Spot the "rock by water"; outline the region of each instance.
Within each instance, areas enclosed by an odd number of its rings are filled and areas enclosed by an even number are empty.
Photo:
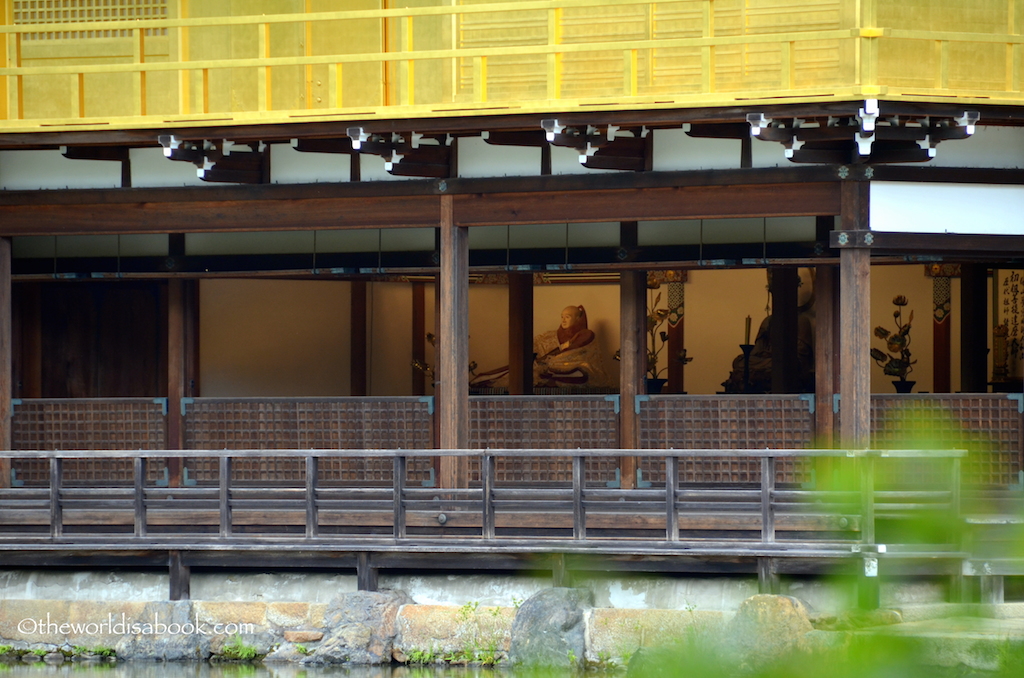
[[[511,632],[510,659],[513,664],[531,667],[544,667],[577,669],[582,667],[585,654],[585,609],[593,606],[593,597],[591,591],[569,588],[552,588],[537,593],[522,604],[514,619]]]

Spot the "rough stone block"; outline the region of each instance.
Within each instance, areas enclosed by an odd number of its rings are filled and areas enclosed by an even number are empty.
[[[27,643],[50,643],[57,644],[63,641],[63,637],[59,633],[59,626],[67,622],[70,602],[66,600],[0,600],[0,637],[5,641],[21,641]]]
[[[309,643],[322,641],[324,633],[320,631],[306,630],[290,630],[283,633],[284,640],[291,643]]]
[[[310,608],[310,603],[298,602],[276,602],[267,604],[266,615],[267,621],[279,627],[295,627],[305,625],[309,623]]]
[[[719,631],[725,624],[725,614],[719,611],[683,610],[652,610],[596,608],[590,611],[588,625],[587,660],[591,662],[612,661],[619,664],[625,663],[638,648],[672,644],[694,634],[708,634]]]
[[[262,602],[228,602],[192,601],[198,619],[209,624],[225,626],[243,624],[251,624],[261,628],[267,625],[267,604]]]
[[[394,646],[394,656],[397,661],[408,661],[409,656],[415,651],[432,652],[440,656],[449,655],[473,661],[482,661],[486,659],[501,659],[507,656],[511,639],[511,629],[516,610],[512,608],[495,607],[420,605],[406,605],[400,609],[396,620],[397,630]]]

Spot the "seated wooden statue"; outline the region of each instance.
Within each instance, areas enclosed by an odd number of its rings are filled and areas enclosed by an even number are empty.
[[[560,324],[557,329],[537,335],[534,339],[534,363],[533,367],[534,383],[536,387],[556,388],[567,387],[585,387],[604,388],[611,385],[604,367],[603,354],[595,333],[588,328],[586,312],[583,306],[569,306],[562,310]],[[504,388],[508,386],[508,365],[478,374],[470,385],[475,388]]]

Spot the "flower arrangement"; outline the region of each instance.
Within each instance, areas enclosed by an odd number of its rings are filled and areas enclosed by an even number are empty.
[[[662,329],[671,311],[666,307],[658,308],[662,296],[660,288],[662,281],[669,282],[674,281],[673,272],[649,272],[647,280],[648,294],[647,319],[647,360],[646,371],[649,379],[659,379],[662,373],[667,371],[667,367],[658,368],[659,357],[666,347],[669,337],[668,332]],[[693,360],[686,355],[686,349],[682,349],[676,357],[680,363],[687,364]]]
[[[917,361],[911,359],[911,352],[909,348],[911,341],[910,332],[913,319],[913,310],[910,311],[905,324],[902,319],[903,307],[907,306],[908,300],[904,295],[897,295],[892,302],[896,307],[893,315],[896,328],[896,332],[890,332],[887,328],[879,326],[874,329],[874,335],[886,343],[886,351],[875,348],[870,349],[871,358],[883,368],[884,374],[905,382],[909,373],[913,371],[913,366]]]

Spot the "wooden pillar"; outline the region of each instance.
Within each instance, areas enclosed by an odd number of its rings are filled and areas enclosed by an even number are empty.
[[[368,396],[367,362],[367,282],[363,280],[352,280],[351,285],[350,318],[351,337],[350,342],[350,396]]]
[[[639,417],[635,410],[636,396],[646,392],[644,376],[646,367],[646,274],[642,271],[623,271],[620,276],[620,432],[619,447],[624,450],[638,449],[640,444]],[[636,487],[636,456],[623,456],[620,461],[621,487],[626,490]]]
[[[168,450],[179,450],[185,447],[184,418],[182,414],[182,400],[186,392],[186,360],[187,350],[186,325],[186,295],[185,280],[178,278],[168,279],[167,344],[168,358],[167,397],[168,405],[166,446]],[[173,487],[181,487],[183,478],[182,459],[177,457],[168,457],[166,461],[169,472],[169,484]]]
[[[794,393],[799,391],[800,371],[798,356],[798,318],[797,299],[799,278],[797,269],[793,267],[773,267],[771,276],[772,312],[770,327],[770,337],[772,349],[772,394]]]
[[[168,557],[169,579],[169,600],[190,600],[190,566],[184,563],[181,552],[177,550],[169,551]]]
[[[440,201],[440,321],[437,334],[437,402],[441,449],[466,449],[469,442],[469,388],[468,319],[469,315],[468,292],[468,228],[454,225],[452,196],[442,194]],[[464,457],[441,457],[440,487],[457,488],[468,486],[468,459]]]
[[[841,445],[855,449],[866,449],[870,442],[870,371],[872,364],[870,353],[872,332],[870,314],[870,250],[866,248],[843,248],[840,254],[840,362],[842,369],[840,377],[841,414]],[[868,182],[851,182],[842,184],[842,230],[866,230],[868,222]]]
[[[528,395],[533,393],[533,273],[508,273],[509,283],[508,287],[509,297],[509,395]]]
[[[412,359],[414,363],[426,364],[426,349],[425,282],[412,282]],[[412,374],[413,395],[426,395],[426,376],[423,370],[413,367]]]
[[[820,266],[816,268],[815,283],[815,428],[816,446],[824,448],[833,447],[835,442],[835,417],[833,409],[833,394],[837,393],[839,388],[838,379],[840,372],[838,344],[839,333],[837,324],[840,316],[836,268],[832,266]]]
[[[988,391],[988,307],[987,266],[982,264],[962,264],[961,272],[961,391],[965,393],[984,393]]]
[[[870,358],[871,329],[870,308],[870,249],[861,247],[841,248],[840,257],[840,347],[841,445],[850,449],[867,449],[870,444],[870,370],[873,364]],[[865,546],[864,571],[858,580],[858,600],[861,607],[871,609],[878,608],[880,594],[877,575],[877,559],[872,553],[875,540],[873,463],[872,458],[865,456],[858,459],[861,495],[861,538]],[[851,182],[842,184],[842,231],[868,230],[869,182]]]
[[[10,450],[12,442],[11,425],[13,384],[12,379],[12,316],[11,274],[12,270],[11,238],[0,238],[0,450]],[[0,461],[0,487],[9,487],[11,479],[11,460],[3,457]]]

